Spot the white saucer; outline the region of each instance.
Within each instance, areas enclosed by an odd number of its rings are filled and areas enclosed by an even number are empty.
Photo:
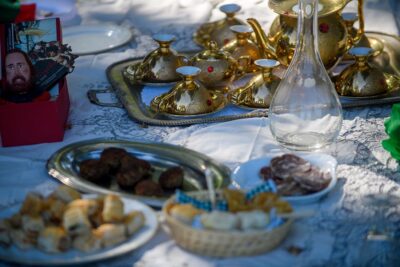
[[[68,27],[63,29],[63,43],[71,46],[73,54],[82,55],[93,54],[103,52],[109,50],[127,43],[132,37],[131,31],[127,28],[114,25],[82,25],[80,26]]]
[[[336,170],[337,162],[335,158],[329,155],[321,153],[293,153],[303,158],[319,168],[321,171],[330,172],[332,179],[328,186],[322,190],[314,193],[301,196],[286,196],[282,198],[293,204],[307,204],[315,202],[332,190],[337,183]],[[238,187],[243,190],[247,191],[265,182],[261,178],[259,172],[261,168],[270,164],[271,159],[285,153],[281,153],[271,153],[264,156],[264,157],[248,161],[242,164],[235,169],[232,174],[232,181],[235,187]]]

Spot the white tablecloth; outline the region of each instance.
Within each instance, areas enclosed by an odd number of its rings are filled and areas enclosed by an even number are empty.
[[[90,104],[86,97],[87,89],[109,87],[105,74],[105,68],[114,62],[131,57],[143,56],[156,47],[150,35],[159,32],[174,33],[177,37],[176,50],[190,50],[196,47],[191,40],[192,33],[200,23],[220,18],[221,14],[217,8],[221,1],[167,0],[163,1],[151,0],[79,0],[78,5],[79,19],[74,21],[81,24],[114,23],[131,27],[135,37],[128,45],[103,54],[82,56],[76,62],[75,71],[68,76],[71,104],[69,119],[70,129],[66,130],[63,142],[16,147],[0,148],[0,210],[23,200],[26,193],[32,190],[45,193],[55,188],[59,183],[47,175],[45,164],[50,155],[63,146],[78,141],[102,137],[110,137],[140,141],[159,141],[183,145],[214,157],[232,168],[241,162],[260,156],[271,147],[277,146],[269,136],[265,126],[267,119],[252,119],[212,125],[197,125],[189,127],[142,127],[131,120],[123,109],[101,107]],[[398,165],[379,144],[385,137],[383,122],[390,112],[390,105],[376,107],[351,109],[344,112],[345,119],[338,143],[331,152],[339,161],[337,172],[339,179],[338,187],[321,202],[308,207],[318,211],[316,216],[296,222],[288,239],[277,250],[261,256],[220,260],[197,256],[181,249],[161,231],[147,244],[131,253],[108,261],[97,263],[96,266],[299,266],[353,266],[358,254],[359,245],[369,218],[373,217],[371,209],[363,204],[361,197],[370,192],[389,192],[400,194]],[[387,1],[370,1],[365,3],[366,29],[398,34],[399,30]],[[216,131],[224,131],[229,136],[231,127],[237,129],[236,135],[246,134],[251,145],[241,154],[234,153],[229,157],[223,157],[232,150],[216,149],[211,146],[206,147],[197,142],[197,138],[211,138]],[[267,0],[228,1],[239,3],[242,7],[238,18],[256,17],[267,29],[275,15],[268,7]],[[400,222],[399,207],[391,207],[386,214],[388,223]],[[287,253],[286,248],[292,245],[303,247],[305,251],[297,256]]]

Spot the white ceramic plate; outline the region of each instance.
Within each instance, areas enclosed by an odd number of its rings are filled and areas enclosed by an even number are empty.
[[[63,43],[70,45],[72,49],[72,53],[79,55],[92,54],[106,51],[122,45],[128,42],[132,37],[131,31],[127,28],[114,25],[80,25],[82,26],[67,27],[63,29]]]
[[[132,199],[122,198],[124,205],[125,213],[135,210],[143,211],[145,218],[145,225],[137,232],[125,241],[114,246],[89,253],[86,253],[71,249],[63,253],[52,254],[43,252],[37,249],[22,250],[13,245],[8,248],[4,248],[0,249],[0,260],[21,264],[42,266],[49,265],[66,265],[87,263],[110,258],[124,254],[137,248],[144,244],[152,238],[156,232],[158,227],[158,222],[156,214],[150,207],[138,201]],[[18,211],[21,205],[16,205],[0,212],[0,218],[4,218],[9,217]]]
[[[320,153],[293,153],[307,160],[312,164],[320,168],[322,171],[331,173],[332,177],[331,181],[328,186],[324,189],[315,193],[301,196],[288,196],[282,198],[293,204],[306,204],[318,201],[322,197],[334,188],[337,182],[336,171],[337,162],[335,158],[329,155]],[[232,183],[237,187],[244,190],[248,190],[264,182],[263,181],[260,176],[259,172],[261,168],[270,164],[271,159],[285,153],[271,153],[261,158],[248,161],[242,164],[235,169],[232,174]]]

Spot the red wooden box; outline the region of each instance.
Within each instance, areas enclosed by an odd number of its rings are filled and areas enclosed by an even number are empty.
[[[26,145],[40,143],[63,141],[64,133],[70,106],[67,82],[65,78],[59,84],[59,95],[55,100],[39,102],[19,103],[20,104],[10,103],[0,105],[0,132],[2,144],[4,146],[11,146]]]

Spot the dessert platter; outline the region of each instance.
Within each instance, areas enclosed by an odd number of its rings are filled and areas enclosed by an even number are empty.
[[[88,195],[82,196],[78,191],[62,184],[50,194],[46,196],[33,192],[29,192],[22,204],[10,207],[0,213],[0,228],[1,242],[4,247],[0,251],[1,260],[14,263],[40,266],[80,264],[103,260],[124,254],[133,250],[144,244],[152,238],[158,229],[158,220],[154,211],[143,203],[132,199],[122,198],[115,195]]]
[[[167,198],[177,189],[185,191],[201,190],[206,188],[204,173],[205,169],[209,169],[213,176],[215,188],[226,188],[230,182],[230,170],[208,157],[197,152],[181,147],[158,143],[142,143],[129,141],[109,139],[94,139],[88,141],[84,141],[71,144],[55,152],[48,161],[47,166],[48,172],[51,176],[65,184],[86,192],[106,194],[114,193],[125,198],[135,199],[155,207],[161,207]]]

